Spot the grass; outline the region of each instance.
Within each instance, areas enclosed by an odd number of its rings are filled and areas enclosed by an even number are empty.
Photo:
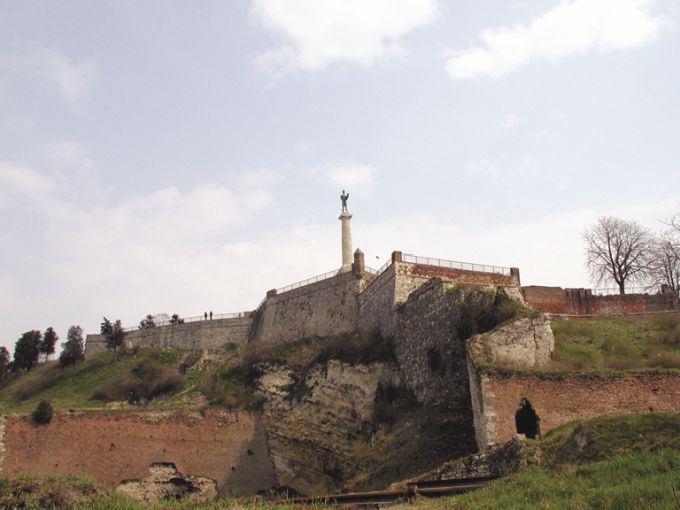
[[[21,508],[27,510],[51,510],[56,509],[85,510],[187,510],[199,508],[207,510],[269,510],[307,510],[320,507],[283,504],[273,504],[258,497],[233,499],[229,498],[220,498],[211,502],[165,500],[154,503],[138,502],[101,486],[86,477],[76,477],[66,476],[45,478],[41,477],[26,476],[11,480],[0,480],[0,508]]]
[[[539,451],[540,464],[533,464],[516,474],[500,480],[483,489],[464,495],[436,500],[420,500],[413,504],[414,510],[427,509],[458,509],[462,510],[546,508],[555,509],[638,509],[643,508],[678,509],[673,496],[673,487],[680,494],[680,413],[651,413],[644,415],[602,418],[571,424],[551,432],[544,441],[533,443],[532,447]]]
[[[101,408],[103,404],[90,399],[93,393],[104,386],[120,384],[132,378],[131,372],[140,366],[155,367],[167,374],[174,371],[185,353],[175,349],[143,349],[120,355],[117,362],[113,362],[113,354],[109,352],[100,353],[72,368],[59,368],[57,362],[50,362],[40,365],[29,372],[6,382],[0,389],[0,413],[32,411],[41,399],[49,400],[55,410],[83,410]],[[162,401],[151,402],[151,408],[175,408],[183,405],[177,393]]]
[[[553,360],[544,370],[550,372],[616,372],[634,370],[651,370],[680,369],[680,314],[660,314],[654,316],[627,318],[602,318],[578,321],[553,321],[551,325],[555,336],[555,352]]]

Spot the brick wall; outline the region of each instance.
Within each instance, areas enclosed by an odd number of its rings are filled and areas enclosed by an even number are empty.
[[[4,436],[5,448],[2,474],[6,477],[27,473],[38,475],[88,475],[109,486],[116,487],[122,480],[145,478],[152,463],[174,463],[181,474],[207,477],[215,480],[220,494],[254,494],[257,490],[271,488],[276,482],[268,452],[263,428],[256,415],[248,413],[229,413],[215,410],[206,412],[205,416],[195,413],[56,413],[49,425],[37,426],[27,416],[8,416]]]
[[[142,330],[128,332],[125,337],[125,345],[130,348],[135,347],[173,347],[188,350],[204,348],[212,349],[219,348],[229,342],[239,345],[246,344],[253,320],[249,312],[246,312],[246,317],[241,317],[200,321],[175,325],[169,325]],[[106,350],[103,335],[87,335],[85,350],[86,357]]]
[[[471,381],[473,401],[478,442],[480,449],[507,441],[516,433],[515,417],[521,398],[528,398],[539,416],[542,435],[572,420],[587,419],[599,416],[654,411],[680,411],[680,375],[668,373],[642,373],[613,376],[599,375],[508,375],[479,373],[471,370]]]
[[[329,336],[355,331],[357,326],[358,312],[357,296],[366,283],[364,278],[351,272],[346,272],[325,280],[269,297],[256,313],[255,320],[249,340],[259,342],[283,343],[315,336]]]
[[[534,309],[547,313],[562,314],[574,314],[613,315],[635,313],[665,311],[679,308],[677,299],[671,294],[634,294],[599,296],[592,295],[591,289],[564,289],[560,287],[528,286],[522,288],[525,299]]]

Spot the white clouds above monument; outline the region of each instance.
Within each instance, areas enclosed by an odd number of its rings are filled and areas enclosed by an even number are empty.
[[[647,44],[655,39],[664,26],[669,26],[670,21],[666,16],[656,13],[653,0],[562,0],[556,6],[524,23],[513,26],[481,30],[479,36],[481,44],[465,49],[452,51],[446,62],[446,70],[452,79],[460,79],[504,76],[533,61],[540,60],[556,61],[570,56],[592,52],[605,52],[631,48]]]
[[[375,178],[379,174],[379,170],[375,166],[364,163],[349,161],[345,161],[323,166],[318,169],[325,177],[327,181],[338,189],[345,189],[352,190],[357,196],[365,198],[370,195],[373,188]]]
[[[336,62],[344,62],[366,66],[370,65],[383,58],[402,54],[400,39],[415,30],[431,23],[439,13],[438,2],[431,0],[254,0],[252,9],[253,15],[265,28],[277,34],[283,40],[278,46],[258,55],[256,61],[258,67],[268,69],[300,69],[306,71],[316,71],[321,70]]]

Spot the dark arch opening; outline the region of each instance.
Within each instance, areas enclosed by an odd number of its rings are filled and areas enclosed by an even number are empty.
[[[540,439],[540,419],[528,399],[522,398],[520,403],[520,407],[517,411],[515,415],[516,428],[518,434],[524,434],[527,438],[536,439]]]

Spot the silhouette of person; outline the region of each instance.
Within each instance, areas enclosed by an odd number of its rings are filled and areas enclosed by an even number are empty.
[[[524,434],[529,438],[534,439],[540,439],[540,419],[528,399],[522,398],[520,403],[520,407],[516,413],[515,417],[517,433]]]
[[[212,309],[209,314],[210,318],[211,321],[213,318],[213,314]]]
[[[207,312],[204,312],[204,320],[207,320],[208,319],[208,315]]]

